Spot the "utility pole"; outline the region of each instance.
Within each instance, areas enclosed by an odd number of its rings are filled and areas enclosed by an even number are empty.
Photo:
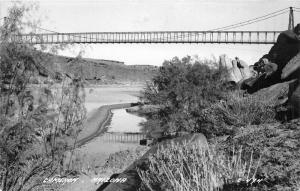
[[[293,7],[290,7],[289,16],[289,21],[288,30],[293,30],[294,28],[294,18]]]

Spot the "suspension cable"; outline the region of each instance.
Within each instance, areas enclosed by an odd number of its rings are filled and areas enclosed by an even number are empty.
[[[207,31],[214,31],[219,30],[219,31],[223,30],[227,30],[236,28],[252,24],[258,22],[266,20],[283,14],[286,13],[289,8],[285,8],[280,10],[258,17],[245,21],[230,25],[222,27],[209,30]],[[45,31],[57,34],[62,34],[59,32],[35,26],[34,28],[36,28]],[[68,34],[74,37],[85,38],[85,39],[94,40],[99,40],[97,39],[80,35],[78,35]],[[187,36],[188,35],[178,35],[177,38],[183,38]],[[5,17],[4,17],[0,19],[1,20],[6,18],[10,19],[11,18]],[[292,7],[296,9],[300,9],[300,8]],[[296,12],[300,12],[300,11],[296,10],[294,11]],[[189,35],[193,35],[195,34],[191,34]],[[154,39],[151,40],[155,40],[155,37]],[[166,39],[164,38],[163,38],[161,39]]]
[[[223,30],[221,29],[228,30],[225,28],[235,27],[237,25],[243,24],[254,21],[260,19],[273,15],[286,10],[290,8],[286,8],[270,13],[269,14],[258,17],[245,21],[230,25],[226,26],[213,29],[210,31],[219,30]]]

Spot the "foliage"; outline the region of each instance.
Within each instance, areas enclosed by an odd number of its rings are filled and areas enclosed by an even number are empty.
[[[158,130],[162,132],[169,133],[175,131],[186,131],[203,133],[207,138],[211,138],[215,136],[232,135],[239,127],[254,124],[260,124],[274,122],[276,113],[274,107],[274,100],[262,95],[249,95],[237,90],[229,90],[226,81],[228,74],[226,68],[218,67],[216,63],[201,62],[196,62],[192,64],[190,58],[186,57],[181,60],[175,58],[171,61],[166,61],[163,66],[159,69],[159,74],[153,78],[152,82],[148,83],[141,99],[147,103],[159,105],[161,109],[157,112],[147,114],[148,121],[142,125],[147,132],[153,132]]]
[[[203,131],[210,128],[214,135],[221,136],[225,134],[233,135],[235,131],[241,127],[249,125],[256,125],[275,122],[275,118],[276,112],[273,104],[266,98],[261,96],[244,94],[244,92],[238,91],[234,91],[232,92],[228,92],[224,100],[211,105],[211,106],[201,111],[202,120],[198,122],[201,123],[201,129],[198,131]]]
[[[143,96],[145,102],[158,105],[160,108],[159,112],[147,114],[149,120],[145,123],[146,131],[155,132],[160,128],[164,132],[183,130],[202,133],[208,138],[229,135],[229,141],[220,147],[217,152],[220,156],[210,159],[216,162],[212,165],[218,165],[215,170],[206,171],[211,164],[209,163],[201,166],[201,172],[196,170],[202,161],[206,161],[205,157],[212,157],[202,154],[197,164],[189,157],[197,158],[198,150],[180,153],[182,148],[177,146],[170,150],[164,149],[151,158],[149,171],[140,172],[145,188],[155,190],[191,190],[196,188],[210,190],[205,182],[212,183],[208,178],[195,183],[195,179],[186,176],[186,168],[199,178],[201,173],[212,174],[209,176],[218,176],[222,177],[223,182],[219,183],[226,190],[296,190],[299,186],[300,178],[299,147],[299,129],[300,125],[299,120],[281,124],[276,120],[276,108],[283,89],[277,86],[270,90],[265,90],[258,94],[250,95],[240,91],[228,91],[222,79],[226,75],[226,71],[198,63],[192,64],[186,60],[173,59],[160,68],[159,73],[147,87]],[[242,165],[238,165],[237,171],[227,169],[235,169],[233,163],[224,162],[228,156],[237,155],[233,161],[237,162],[244,161]],[[249,173],[243,180],[236,178],[247,171],[254,175],[250,179],[251,184],[249,186]],[[236,148],[242,146],[244,154],[232,152],[232,148]],[[245,164],[245,161],[254,161],[258,165]],[[192,74],[196,74],[191,78],[187,78]],[[218,79],[211,77],[215,75]],[[193,167],[194,171],[189,168]]]
[[[299,119],[283,124],[265,124],[254,126],[248,126],[240,130],[235,137],[224,146],[226,148],[220,148],[223,150],[230,147],[230,145],[241,145],[245,151],[254,150],[253,157],[258,159],[258,154],[262,152],[261,159],[261,164],[257,172],[260,177],[265,180],[262,184],[258,185],[259,190],[296,190],[297,186],[299,187],[300,175],[300,163],[299,159],[300,155],[300,146],[299,142],[300,134],[300,122]],[[245,160],[250,156],[244,156]]]
[[[230,157],[225,157],[221,152],[217,154],[213,148],[207,150],[198,145],[188,145],[185,143],[181,145],[177,144],[172,144],[166,147],[160,147],[156,154],[149,156],[149,168],[145,170],[139,169],[138,172],[143,184],[141,190],[168,190],[181,191],[204,190],[209,191],[220,190],[231,184],[235,183],[237,185],[248,187],[250,186],[248,180],[255,179],[258,162],[254,162],[253,160],[247,162],[242,160],[242,152],[241,148],[238,152],[233,153]]]
[[[29,83],[34,75],[41,72],[45,68],[41,64],[44,60],[43,54],[28,44],[18,43],[10,41],[12,35],[17,34],[24,28],[22,18],[26,12],[31,10],[23,6],[15,6],[10,9],[8,18],[5,22],[1,29],[0,60],[0,123],[0,186],[3,191],[18,190],[30,190],[40,185],[44,178],[51,176],[55,173],[62,173],[63,169],[57,170],[61,165],[66,150],[74,147],[79,130],[85,117],[85,111],[83,107],[84,95],[80,94],[83,87],[81,81],[65,81],[60,94],[53,93],[53,87],[42,87],[34,88]],[[60,96],[61,99],[55,99],[55,96]],[[55,100],[60,101],[55,104]]]
[[[217,67],[217,63],[203,62],[197,61],[193,64],[190,57],[186,57],[180,60],[176,57],[171,60],[164,62],[162,67],[159,68],[159,72],[147,86],[143,93],[142,101],[155,105],[160,105],[161,107],[160,111],[152,117],[158,120],[162,129],[166,132],[183,131],[196,131],[199,127],[198,119],[200,111],[206,108],[217,101],[225,97],[225,87],[222,85],[227,74],[226,68]]]

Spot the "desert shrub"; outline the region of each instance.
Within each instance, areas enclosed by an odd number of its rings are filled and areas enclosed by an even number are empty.
[[[150,113],[146,114],[148,121],[143,124],[146,132],[157,131],[158,130],[167,134],[176,131],[185,131],[202,133],[209,139],[218,136],[229,135],[233,135],[238,128],[248,125],[254,125],[275,122],[276,110],[275,112],[276,99],[265,93],[261,94],[249,95],[242,91],[230,89],[226,84],[226,80],[228,76],[228,71],[221,67],[217,66],[217,63],[207,62],[196,62],[192,64],[190,58],[186,57],[181,60],[175,57],[172,61],[167,61],[159,68],[159,72],[147,86],[141,98],[144,102],[160,106],[159,112]]]
[[[85,111],[83,106],[84,100],[84,95],[80,95],[83,89],[82,83],[78,81],[67,82],[63,82],[63,89],[65,93],[59,94],[53,93],[51,88],[46,86],[38,89],[41,99],[35,100],[33,89],[29,87],[29,83],[36,73],[41,71],[44,54],[28,44],[18,43],[9,40],[12,35],[21,33],[24,21],[22,19],[26,11],[31,9],[24,6],[13,6],[9,11],[9,15],[0,29],[1,34],[0,51],[0,139],[0,189],[4,191],[23,190],[31,190],[41,185],[44,178],[51,176],[56,173],[63,173],[61,166],[65,151],[74,147],[77,137],[79,131],[85,118]],[[59,96],[58,103],[54,103],[54,96]],[[29,22],[29,26],[33,23]]]
[[[149,167],[145,170],[139,169],[138,172],[142,182],[141,190],[156,190],[154,191],[165,190],[184,191],[203,190],[208,191],[221,190],[227,188],[227,190],[233,190],[233,184],[237,188],[246,188],[251,187],[250,181],[255,181],[257,168],[259,161],[250,160],[242,161],[242,149],[239,149],[238,152],[234,153],[227,158],[222,152],[216,153],[213,148],[208,150],[196,145],[191,146],[184,143],[183,145],[173,144],[166,147],[162,147],[158,149],[157,153],[149,157]]]
[[[208,107],[212,104],[224,98],[226,89],[223,85],[223,81],[227,75],[227,71],[223,68],[217,67],[217,63],[210,63],[197,61],[193,64],[190,57],[186,57],[180,60],[176,57],[171,60],[164,62],[162,67],[160,67],[158,73],[147,86],[143,93],[141,100],[154,105],[161,105],[161,110],[148,118],[158,120],[161,129],[167,133],[177,131],[195,131],[195,129],[199,129],[199,124],[197,121],[199,117],[199,113],[204,109]]]
[[[224,112],[223,119],[226,119],[227,124],[236,126],[255,125],[266,123],[275,122],[275,117],[276,113],[274,108],[274,104],[269,101],[267,97],[258,96],[254,95],[248,95],[243,92],[239,91],[231,92],[227,95],[224,104],[217,104],[218,111]],[[232,121],[231,123],[228,121]]]
[[[128,149],[111,154],[106,161],[102,168],[102,171],[110,171],[113,173],[118,173],[122,171],[132,164],[132,161],[134,161],[141,157],[149,148],[141,146],[133,149]]]
[[[64,164],[67,169],[67,173],[70,175],[74,175],[79,176],[80,174],[84,174],[88,175],[95,174],[97,175],[99,170],[100,164],[98,163],[101,163],[97,161],[97,157],[87,155],[87,153],[82,153],[75,151],[72,157],[70,157],[70,153],[69,152],[66,156],[66,163]]]
[[[228,148],[233,145],[243,146],[243,149],[247,151],[252,150],[254,151],[253,155],[256,160],[261,152],[261,164],[258,169],[257,174],[264,180],[263,183],[258,185],[259,190],[295,190],[299,187],[300,175],[300,146],[299,142],[300,136],[300,119],[283,124],[265,124],[254,126],[248,126],[239,130],[236,136],[231,139],[222,150]],[[244,156],[246,160],[250,156]]]
[[[141,157],[148,149],[147,147],[140,146],[140,147],[129,149],[123,150],[109,155],[109,157],[104,160],[99,160],[99,156],[95,155],[88,155],[87,153],[83,153],[80,151],[74,152],[74,155],[71,160],[70,167],[68,173],[71,174],[75,174],[98,175],[110,175],[116,173],[120,173],[130,165],[131,165],[133,161]],[[64,165],[69,165],[68,163]]]
[[[200,129],[198,131],[202,132],[209,128],[214,135],[219,136],[228,134],[229,135],[233,135],[236,130],[241,127],[249,125],[257,125],[267,123],[276,122],[275,117],[276,113],[274,105],[275,104],[265,101],[269,99],[260,97],[253,95],[248,95],[241,91],[235,91],[231,92],[228,92],[224,100],[219,101],[208,108],[201,111],[200,116],[198,123],[201,124]]]

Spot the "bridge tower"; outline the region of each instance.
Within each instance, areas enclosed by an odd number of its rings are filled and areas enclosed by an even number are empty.
[[[293,7],[290,7],[289,16],[289,21],[288,30],[293,30],[294,28],[294,16]]]

